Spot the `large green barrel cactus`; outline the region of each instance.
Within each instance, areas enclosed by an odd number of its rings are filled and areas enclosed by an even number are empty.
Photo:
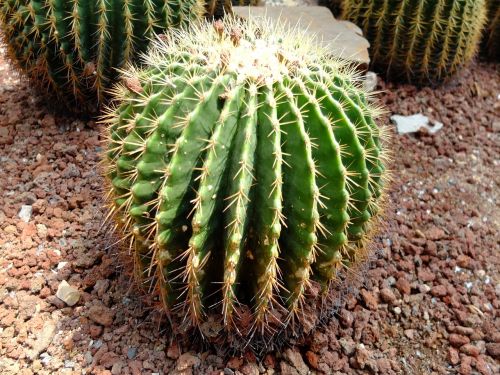
[[[343,0],[343,17],[353,22],[363,29],[365,37],[369,40],[372,63],[375,69],[392,79],[403,79],[419,84],[435,83],[450,77],[473,57],[477,49],[485,19],[485,0]]]
[[[223,314],[223,328],[249,338],[254,330],[266,334],[278,331],[299,317],[313,282],[327,293],[339,270],[350,269],[365,258],[370,231],[378,212],[385,179],[383,133],[373,120],[378,111],[369,99],[355,70],[334,59],[296,30],[279,28],[266,23],[228,19],[223,23],[205,23],[190,30],[165,34],[145,59],[143,68],[124,73],[123,83],[116,88],[116,105],[103,120],[108,126],[105,172],[110,183],[109,198],[111,210],[134,258],[136,276],[159,294],[166,311],[205,332],[205,323],[211,314]]]
[[[484,34],[483,43],[483,49],[486,55],[493,60],[500,61],[500,0],[486,0],[487,6],[487,26]]]
[[[0,0],[0,27],[11,59],[32,81],[36,86],[55,94],[73,110],[87,109],[80,106],[88,102],[95,108],[96,98],[102,100],[105,91],[115,79],[117,75],[116,69],[133,60],[141,53],[145,52],[154,33],[161,33],[167,28],[186,25],[188,22],[202,18],[206,4],[208,11],[216,11],[218,1],[188,0],[179,1],[163,0]]]

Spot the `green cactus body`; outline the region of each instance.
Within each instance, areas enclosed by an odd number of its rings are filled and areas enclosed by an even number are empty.
[[[260,21],[240,21],[229,18],[224,22],[204,23],[188,31],[168,34],[154,45],[142,69],[125,72],[122,85],[115,89],[118,106],[103,120],[108,124],[106,173],[110,186],[110,207],[134,254],[137,276],[160,293],[166,312],[184,317],[190,325],[202,327],[209,314],[222,313],[224,329],[249,338],[255,331],[269,335],[292,322],[301,312],[312,283],[319,283],[326,294],[341,268],[350,268],[366,257],[366,244],[378,210],[385,182],[385,151],[382,130],[373,121],[379,112],[365,93],[357,73],[319,48],[301,32]],[[244,304],[252,311],[254,325],[245,331],[241,318]]]
[[[402,79],[419,84],[437,83],[453,75],[475,55],[477,49],[485,19],[485,0],[345,0],[343,4],[343,17],[357,24],[371,44],[370,53],[374,69],[390,78]]]
[[[38,87],[56,94],[58,98],[67,104],[68,109],[77,111],[86,110],[80,105],[90,103],[91,109],[95,108],[96,100],[102,101],[105,90],[113,83],[119,73],[115,70],[134,60],[141,54],[145,52],[154,33],[161,33],[167,28],[185,25],[192,20],[199,19],[203,15],[205,2],[200,0],[173,1],[169,0],[0,0],[0,25],[10,58],[32,81]]]
[[[500,61],[500,0],[486,0],[487,6],[487,26],[485,31],[482,45],[482,49],[487,56],[491,59],[496,61]]]

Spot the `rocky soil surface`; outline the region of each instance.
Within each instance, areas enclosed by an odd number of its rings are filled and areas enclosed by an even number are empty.
[[[379,83],[379,89],[388,90],[380,97],[391,115],[421,113],[445,125],[434,136],[426,132],[394,136],[394,180],[385,222],[376,243],[379,253],[368,271],[361,276],[364,282],[358,296],[347,296],[336,317],[301,342],[289,345],[260,359],[249,352],[241,356],[234,356],[193,343],[178,343],[130,284],[130,277],[117,261],[113,240],[101,226],[104,213],[101,208],[102,182],[99,174],[100,128],[94,121],[85,121],[50,113],[0,57],[0,373],[5,374],[282,374],[498,374],[500,355],[500,275],[499,228],[500,82],[498,65],[479,63],[464,71],[456,80],[434,90]]]

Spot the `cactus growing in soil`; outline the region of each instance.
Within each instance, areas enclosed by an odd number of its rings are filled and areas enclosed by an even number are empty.
[[[373,120],[380,111],[362,88],[362,82],[354,69],[335,59],[309,39],[303,31],[275,25],[268,21],[228,19],[223,23],[194,25],[192,29],[164,34],[143,60],[144,68],[124,71],[122,83],[115,88],[115,104],[103,118],[107,129],[104,171],[109,182],[109,207],[134,259],[136,276],[159,294],[164,309],[172,316],[180,316],[188,326],[202,328],[211,314],[223,314],[223,329],[249,339],[256,332],[267,335],[298,322],[311,283],[319,284],[326,294],[340,269],[349,269],[365,258],[371,229],[378,214],[386,177],[384,131]],[[250,327],[242,322],[249,313],[252,318]]]
[[[113,83],[117,76],[115,68],[119,68],[125,63],[134,60],[141,52],[145,52],[154,33],[159,33],[170,27],[182,26],[193,20],[201,19],[206,7],[209,12],[219,8],[216,4],[221,0],[204,1],[200,0],[173,1],[169,0],[16,0],[0,0],[0,25],[10,58],[32,81],[36,86],[57,95],[59,99],[66,103],[69,109],[79,111],[82,104],[91,103],[90,108],[95,107],[95,98],[102,100],[105,90]]]
[[[493,60],[500,61],[500,0],[486,0],[487,6],[487,25],[482,45],[483,50],[486,55]]]
[[[353,22],[363,29],[365,36],[371,44],[370,53],[374,69],[386,74],[387,78],[404,79],[419,84],[426,84],[439,82],[451,76],[474,56],[477,49],[485,19],[485,0],[389,0],[385,1],[367,0],[343,0],[343,17]]]

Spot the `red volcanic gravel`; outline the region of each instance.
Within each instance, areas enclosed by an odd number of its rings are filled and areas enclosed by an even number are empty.
[[[308,337],[258,359],[251,352],[235,357],[215,349],[206,349],[199,343],[177,343],[130,285],[128,274],[121,269],[110,237],[100,227],[104,216],[101,208],[102,186],[98,165],[101,148],[99,126],[94,122],[56,115],[48,111],[0,57],[0,373],[5,374],[270,374],[498,374],[500,355],[499,157],[500,153],[500,83],[498,65],[479,63],[462,72],[455,81],[434,89],[380,83],[379,89],[388,90],[380,97],[390,114],[412,115],[419,112],[445,125],[434,135],[425,132],[394,136],[393,184],[385,223],[374,245],[379,251],[363,279],[364,283],[357,296],[348,295],[334,318]],[[63,279],[80,293],[80,300],[72,308],[55,295]],[[27,223],[17,216],[23,206],[32,213]]]

